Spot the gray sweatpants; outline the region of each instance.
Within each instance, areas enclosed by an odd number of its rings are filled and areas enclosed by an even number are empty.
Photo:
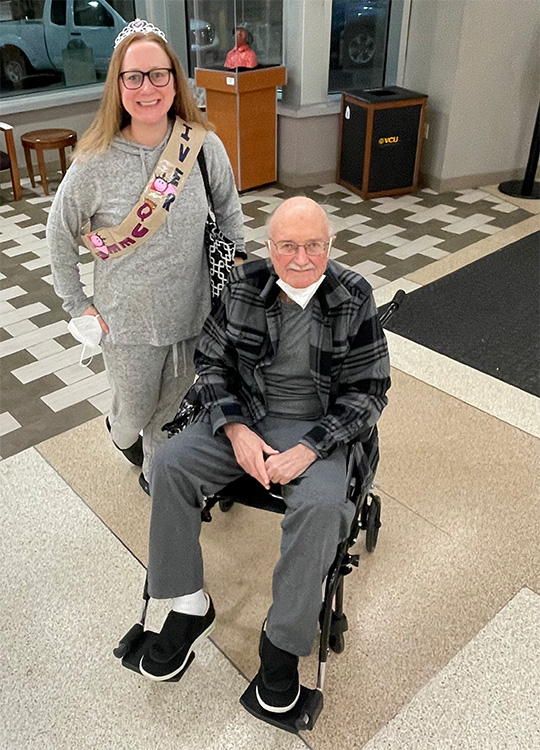
[[[283,486],[283,493],[287,508],[282,523],[281,555],[273,573],[273,602],[268,613],[266,634],[276,646],[299,656],[310,654],[316,633],[321,603],[321,585],[335,556],[338,543],[347,536],[354,512],[354,505],[346,499],[346,456],[344,448],[338,448],[327,459],[315,461],[304,473],[297,484]],[[195,592],[203,587],[203,564],[199,538],[201,526],[200,510],[204,496],[211,495],[244,473],[235,460],[231,443],[223,433],[213,436],[211,424],[198,422],[160,446],[155,456],[151,480],[152,510],[148,569],[150,597],[159,599],[175,597]],[[268,444],[281,451],[293,447],[314,423],[265,417],[254,428]]]
[[[143,434],[144,461],[142,469],[144,476],[149,480],[154,453],[158,445],[167,438],[160,428],[173,418],[183,397],[193,382],[195,374],[193,360],[196,337],[183,342],[179,342],[175,353],[173,346],[125,345],[112,344],[106,341],[101,342],[106,369],[112,392],[112,404],[109,416],[112,440],[121,448],[127,448],[135,443],[141,430]]]

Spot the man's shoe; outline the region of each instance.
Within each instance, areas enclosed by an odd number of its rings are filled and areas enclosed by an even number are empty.
[[[196,643],[204,637],[210,634],[215,626],[215,611],[211,598],[205,593],[208,603],[208,609],[204,616],[189,615],[173,611],[169,612],[160,633],[148,652],[140,659],[139,670],[145,676],[156,681],[165,681],[175,676],[183,670]]]
[[[136,442],[131,446],[125,449],[120,448],[117,444],[113,442],[116,448],[122,452],[128,461],[134,465],[139,467],[143,465],[143,457],[142,436],[139,435]],[[108,417],[106,417],[106,424],[109,434],[111,430],[110,423]]]
[[[284,713],[292,709],[297,702],[300,695],[300,685],[298,671],[298,657],[273,645],[263,630],[260,646],[261,665],[256,680],[256,697],[261,707],[265,710],[272,713]]]
[[[150,491],[149,484],[145,477],[143,473],[141,472],[139,476],[139,484],[146,494],[150,496]]]

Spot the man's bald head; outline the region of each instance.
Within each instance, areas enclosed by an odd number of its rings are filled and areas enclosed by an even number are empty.
[[[325,226],[325,235],[330,236],[332,232],[331,226],[327,215],[323,208],[315,201],[305,196],[295,196],[284,201],[278,207],[272,215],[268,223],[269,235],[271,238],[274,224],[280,224],[296,217],[300,217],[313,222],[315,226],[319,222],[323,222]]]
[[[275,210],[268,224],[270,254],[275,271],[282,280],[296,288],[305,288],[316,282],[325,271],[328,259],[327,251],[318,256],[306,254],[305,243],[317,241],[330,244],[331,226],[324,209],[312,199],[298,196],[286,200]],[[278,252],[279,243],[293,243],[299,246],[294,255],[283,255]]]

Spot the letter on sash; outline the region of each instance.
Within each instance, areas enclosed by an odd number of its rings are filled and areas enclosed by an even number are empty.
[[[173,175],[170,181],[170,184],[176,187],[179,183],[181,176],[184,174],[183,171],[176,167]]]
[[[152,215],[152,209],[150,205],[146,202],[141,205],[137,211],[137,216],[143,221],[147,218]]]
[[[184,148],[184,144],[180,144],[179,155],[179,161],[182,163],[191,151],[191,147]]]
[[[192,129],[192,127],[186,124],[185,125],[185,129],[183,133],[182,133],[180,137],[187,141],[191,140],[190,139],[190,135],[189,134]]]
[[[148,229],[144,227],[139,223],[138,223],[132,231],[132,236],[138,238],[143,237],[147,232],[148,234]]]
[[[166,198],[164,203],[163,205],[163,209],[169,211],[170,206],[171,206],[175,199],[175,194],[169,194]]]

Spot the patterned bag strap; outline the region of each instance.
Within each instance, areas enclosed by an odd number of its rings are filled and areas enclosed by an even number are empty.
[[[209,206],[214,216],[215,216],[215,213],[212,195],[210,185],[207,167],[203,148],[202,146],[197,156],[197,158],[201,172],[205,187],[205,189]]]
[[[210,185],[207,167],[203,148],[202,146],[198,153],[197,158],[204,184],[210,211],[217,227],[217,222]],[[247,260],[247,253],[244,251],[239,251],[235,249],[234,255],[244,260]]]
[[[204,151],[202,146],[197,155],[197,159],[203,180],[206,193],[206,199],[208,200],[208,204],[212,217],[217,225],[216,213],[214,209],[214,201],[212,197],[212,192],[210,188],[210,180],[208,176],[208,169],[206,165],[206,160],[204,157]],[[234,250],[234,258],[242,258],[242,260],[247,260],[247,253],[243,250]]]

